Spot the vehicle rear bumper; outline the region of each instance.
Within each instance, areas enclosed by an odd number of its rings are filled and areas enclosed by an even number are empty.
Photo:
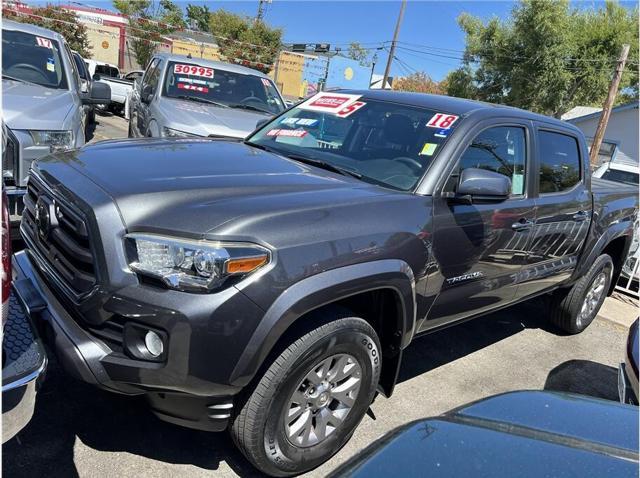
[[[161,419],[187,427],[219,432],[227,427],[233,404],[233,397],[241,389],[222,383],[207,382],[190,375],[174,363],[157,363],[133,359],[120,353],[115,353],[106,342],[93,335],[76,321],[58,300],[40,276],[25,251],[13,256],[13,263],[16,276],[15,286],[46,343],[50,345],[63,368],[74,377],[109,391],[132,395],[146,395],[154,412]],[[181,348],[182,356],[178,358],[186,363],[205,360],[207,357],[190,357],[188,343]],[[215,349],[209,359],[211,364],[215,364]]]
[[[37,390],[43,378],[47,365],[47,360],[44,348],[30,318],[25,312],[16,295],[13,291],[7,304],[8,310],[7,321],[4,327],[2,345],[3,358],[2,379],[2,443],[8,441],[27,425],[33,415]]]

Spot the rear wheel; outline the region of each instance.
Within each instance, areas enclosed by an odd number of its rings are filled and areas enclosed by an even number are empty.
[[[325,462],[346,443],[363,417],[374,397],[380,373],[381,361],[378,337],[372,327],[364,319],[339,315],[333,320],[306,333],[284,350],[271,364],[253,390],[240,404],[231,428],[232,437],[245,456],[261,471],[273,476],[290,476],[308,471]]]
[[[551,305],[551,319],[552,323],[567,333],[574,334],[581,332],[594,320],[608,293],[611,283],[613,271],[613,263],[610,255],[604,254],[596,259],[586,274],[577,281],[571,288],[559,290],[554,293]]]

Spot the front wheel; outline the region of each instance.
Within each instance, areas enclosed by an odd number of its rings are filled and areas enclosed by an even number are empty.
[[[381,361],[379,340],[373,328],[361,318],[348,317],[343,314],[303,335],[283,351],[271,364],[253,390],[241,403],[232,424],[231,433],[236,444],[253,465],[263,472],[273,476],[290,476],[308,471],[324,463],[347,442],[366,412],[374,397],[380,373]]]
[[[571,288],[555,291],[551,303],[551,322],[565,332],[572,334],[580,333],[594,320],[608,293],[611,283],[614,268],[611,256],[602,253],[594,262],[586,274],[579,279]]]

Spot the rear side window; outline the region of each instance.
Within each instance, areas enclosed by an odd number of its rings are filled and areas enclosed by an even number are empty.
[[[576,138],[564,134],[546,131],[538,131],[540,167],[539,176],[539,191],[541,194],[562,192],[573,188],[580,180],[580,156],[578,143]]]

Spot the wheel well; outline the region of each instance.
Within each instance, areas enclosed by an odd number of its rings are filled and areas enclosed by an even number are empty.
[[[611,286],[610,285],[609,295],[613,292],[626,258],[626,256],[628,237],[623,236],[615,239],[608,243],[602,251],[602,254],[608,254],[612,259],[614,265],[614,269]]]
[[[383,288],[355,294],[318,307],[307,312],[301,316],[287,329],[271,352],[272,357],[305,333],[309,327],[320,325],[317,319],[330,321],[336,309],[348,310],[352,314],[365,320],[373,327],[379,338],[382,349],[382,367],[379,385],[380,390],[387,398],[392,393],[396,380],[401,358],[401,343],[403,328],[403,320],[402,303],[397,292],[389,288]],[[315,318],[314,322],[310,323],[306,318]],[[326,316],[323,312],[327,312]]]

